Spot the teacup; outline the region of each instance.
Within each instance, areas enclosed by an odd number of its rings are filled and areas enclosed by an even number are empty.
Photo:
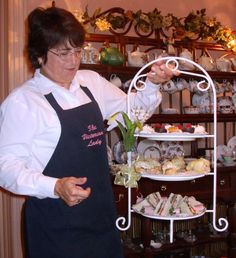
[[[233,112],[233,105],[232,98],[229,96],[221,96],[223,97],[218,97],[217,102],[218,100],[218,109],[220,113],[226,113],[224,114],[231,113]]]
[[[116,86],[120,88],[121,86],[122,88],[122,82],[120,78],[115,74],[111,74],[110,78],[110,82]]]
[[[183,109],[185,114],[199,114],[200,112],[200,108],[196,106],[185,106]]]
[[[234,163],[234,160],[232,156],[225,156],[221,157],[223,158],[223,163],[226,164],[230,164]]]
[[[176,92],[177,90],[178,92],[178,89],[175,83],[173,82],[175,81],[170,80],[169,81],[163,84],[162,85],[161,87],[162,91],[167,92],[171,94]]]

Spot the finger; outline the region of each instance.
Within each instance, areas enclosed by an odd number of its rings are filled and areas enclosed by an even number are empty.
[[[88,187],[85,189],[81,189],[77,190],[80,192],[78,192],[78,196],[83,200],[89,197],[91,193],[91,189],[92,188]]]
[[[82,184],[86,183],[87,179],[87,177],[77,177],[79,178],[72,177],[73,183],[76,185],[84,185]]]
[[[75,195],[62,195],[61,198],[70,206],[72,206],[77,204],[83,201],[88,198],[91,192],[90,188],[80,191],[80,193]]]

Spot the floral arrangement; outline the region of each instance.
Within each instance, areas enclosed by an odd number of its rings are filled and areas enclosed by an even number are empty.
[[[135,145],[135,138],[134,134],[137,128],[138,129],[142,129],[142,123],[138,120],[132,121],[125,112],[117,112],[109,119],[108,124],[112,124],[114,120],[117,124],[121,132],[125,151],[128,152],[132,151],[134,149]],[[116,119],[117,117],[120,113],[121,113],[124,123],[124,124],[120,122],[120,121]]]
[[[138,129],[142,130],[142,123],[138,120],[132,121],[125,112],[117,112],[109,119],[108,124],[110,125],[115,121],[117,124],[121,132],[124,148],[127,153],[131,158],[131,153],[134,149],[136,140],[134,134],[137,128]],[[126,187],[135,188],[139,187],[137,183],[141,177],[140,173],[137,173],[134,168],[133,164],[123,164],[120,168],[120,169],[116,174],[114,182],[115,184],[124,186]],[[120,113],[121,114],[123,119],[123,123],[118,120],[117,117]]]
[[[114,33],[120,30],[126,30],[123,34],[127,32],[130,28],[133,25],[138,35],[142,35],[150,36],[154,31],[158,31],[164,38],[172,38],[181,40],[186,39],[201,39],[212,40],[222,45],[235,52],[236,52],[236,36],[231,28],[224,26],[215,18],[211,18],[206,15],[206,9],[199,10],[190,12],[186,17],[181,18],[177,17],[170,13],[166,15],[162,15],[160,11],[156,8],[152,11],[148,12],[144,12],[140,10],[136,12],[129,10],[126,11],[121,8],[112,8],[102,13],[100,8],[96,9],[90,17],[87,6],[85,12],[74,12],[77,18],[85,25],[89,25],[94,28],[94,30],[98,29],[100,31],[109,31]],[[167,36],[168,35],[171,31],[171,35]]]

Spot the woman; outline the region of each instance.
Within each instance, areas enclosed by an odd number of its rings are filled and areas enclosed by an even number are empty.
[[[33,78],[27,81],[8,96],[1,107],[0,154],[0,186],[16,194],[29,195],[25,207],[26,240],[29,258],[123,258],[119,234],[115,226],[116,214],[109,174],[103,120],[108,118],[116,112],[126,110],[126,94],[93,71],[79,70],[81,49],[85,38],[85,33],[81,25],[69,11],[55,7],[45,9],[38,8],[32,11],[28,18],[28,54],[32,65],[36,70]],[[155,109],[160,102],[161,98],[158,88],[154,83],[161,83],[171,78],[172,72],[166,68],[164,64],[157,64],[152,67],[148,76],[147,87],[144,91],[132,95],[131,104]]]

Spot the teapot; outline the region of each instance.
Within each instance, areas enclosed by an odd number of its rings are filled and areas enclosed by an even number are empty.
[[[233,70],[236,70],[236,57],[232,57],[234,58],[230,58],[230,60],[232,63]]]
[[[220,113],[232,113],[233,109],[233,105],[232,98],[229,96],[221,96],[223,97],[219,97],[218,100],[218,109]]]
[[[215,65],[214,61],[211,57],[206,55],[207,54],[203,54],[198,60],[198,64],[203,68],[208,71],[211,71],[215,70]]]
[[[189,62],[182,60],[180,60],[180,63],[179,61],[181,69],[188,70],[194,70],[194,65]],[[193,61],[193,56],[191,52],[187,49],[183,49],[183,51],[181,52],[179,56],[189,60]]]
[[[118,66],[123,64],[124,62],[124,57],[122,53],[120,52],[118,48],[114,47],[112,47],[108,45],[101,50],[100,55],[100,60],[101,64],[104,64],[114,66]]]
[[[95,64],[99,63],[100,55],[99,51],[95,48],[93,47],[91,43],[87,43],[87,45],[83,48],[81,58],[81,63],[84,63]]]
[[[221,58],[216,59],[216,64],[217,70],[224,72],[227,72],[231,71],[231,64],[230,60],[221,57]]]
[[[122,82],[120,78],[115,74],[111,74],[110,78],[110,82],[116,86],[120,88],[122,86]]]
[[[136,50],[131,52],[132,51],[127,51],[128,55],[128,65],[131,66],[137,67],[141,67],[147,63],[149,58],[147,53],[143,52],[140,51],[139,47],[137,47]]]

